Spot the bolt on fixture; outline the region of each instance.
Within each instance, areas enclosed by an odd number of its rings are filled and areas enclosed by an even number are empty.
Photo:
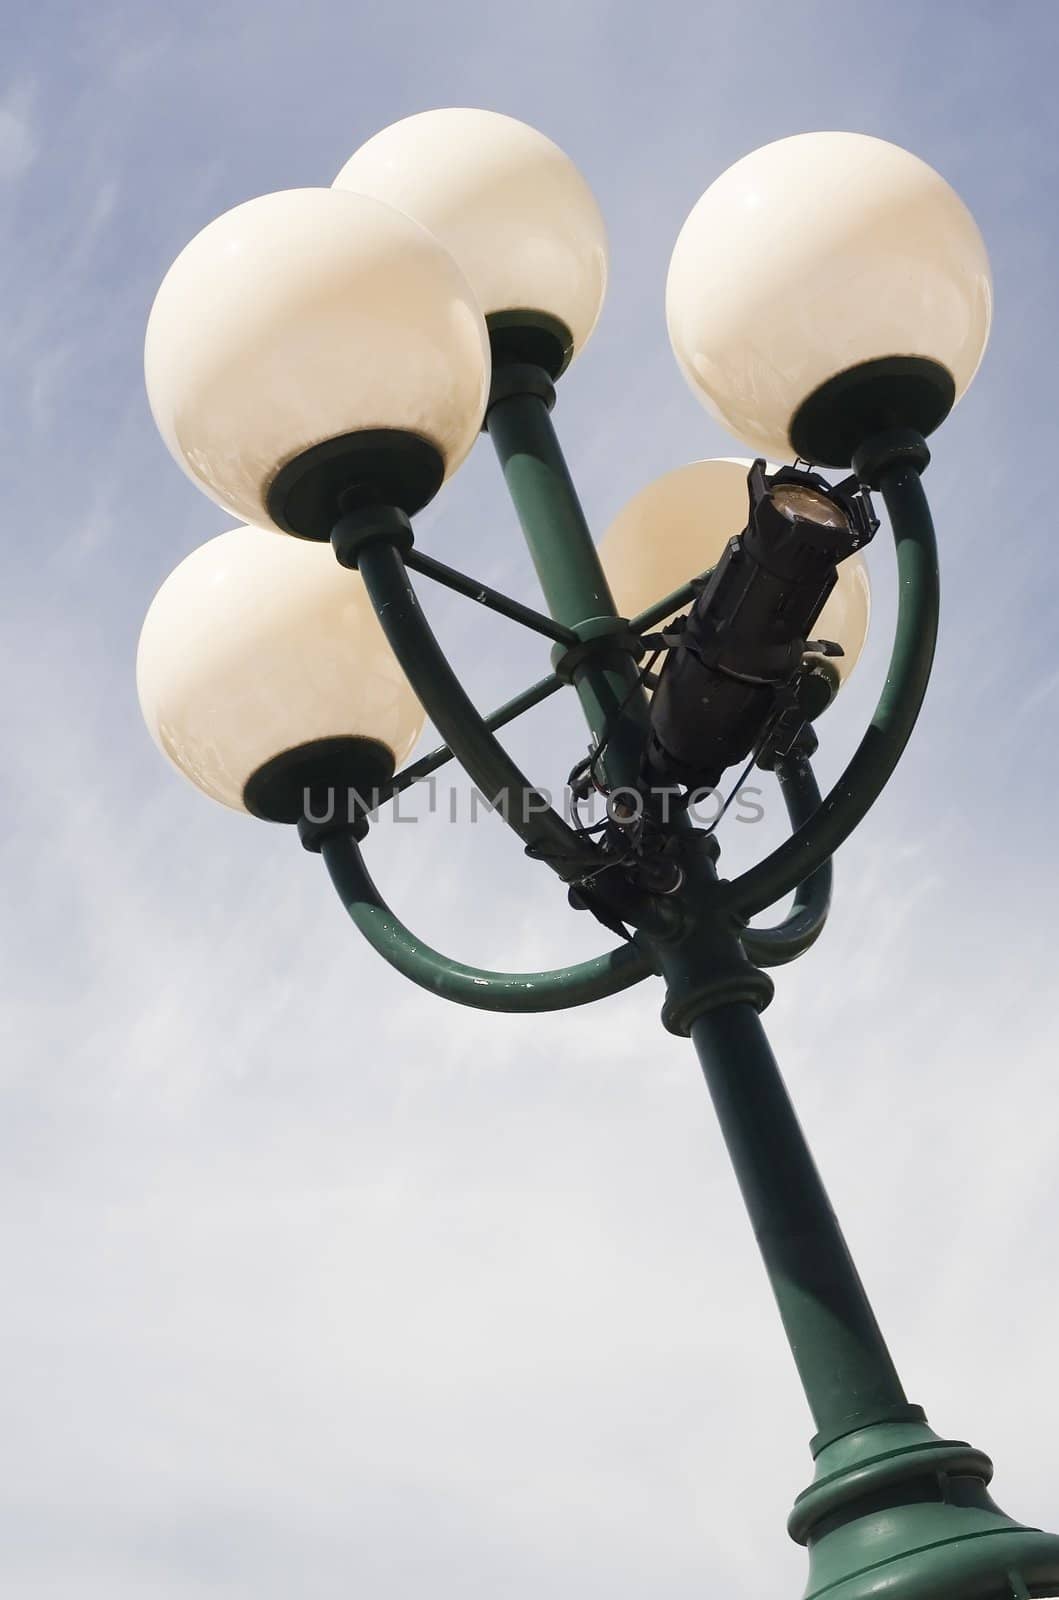
[[[802,1134],[758,1016],[774,992],[766,969],[795,959],[820,937],[829,907],[833,856],[881,793],[909,740],[928,684],[938,621],[937,549],[921,476],[930,459],[925,442],[972,382],[988,339],[992,287],[984,244],[965,204],[930,166],[893,144],[853,133],[801,134],[756,150],[721,175],[695,204],[674,247],[665,302],[676,360],[699,400],[751,451],[751,459],[692,461],[636,494],[595,547],[551,423],[557,385],[596,327],[608,275],[605,227],[587,183],[563,152],[531,127],[492,112],[449,109],[411,117],[376,134],[347,161],[333,186],[270,194],[231,209],[192,240],[165,276],[149,318],[145,360],[150,407],[172,455],[208,497],[243,523],[195,550],[160,587],[143,626],[137,672],[143,716],[162,752],[201,790],[225,805],[298,828],[305,847],[319,853],[352,920],[383,959],[442,999],[497,1011],[534,1012],[585,1004],[645,980],[662,981],[664,1026],[693,1040],[720,1121],[816,1426],[814,1482],[797,1498],[788,1531],[809,1549],[808,1597],[850,1600],[1025,1600],[1059,1593],[1059,1539],[1013,1522],[989,1498],[990,1459],[966,1443],[937,1436],[904,1391]],[[618,938],[600,957],[552,971],[504,973],[459,964],[427,946],[395,916],[370,878],[361,851],[377,807],[455,758],[535,857]],[[495,449],[543,590],[544,609],[499,593],[417,549],[411,521],[462,463],[484,428]],[[412,574],[443,584],[549,640],[552,671],[490,716],[480,716],[420,609]],[[822,800],[812,772],[817,721],[856,663],[869,622],[866,547],[878,527],[877,492],[897,546],[898,618],[887,681],[870,726],[837,784]],[[791,838],[731,882],[718,876],[718,828],[698,826],[689,798],[747,762],[775,772],[792,822]],[[575,801],[606,796],[603,821],[561,817],[495,737],[506,723],[568,687],[580,698],[592,741],[569,775]],[[793,892],[792,910],[773,928],[750,928],[748,919]],[[443,744],[408,763],[428,716]],[[351,808],[320,803],[336,792],[357,797]]]

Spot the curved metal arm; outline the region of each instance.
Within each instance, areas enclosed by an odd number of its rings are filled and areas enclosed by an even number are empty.
[[[547,860],[567,882],[580,877],[596,860],[596,853],[582,841],[529,782],[486,725],[457,678],[423,614],[400,552],[390,543],[380,540],[360,550],[357,565],[387,638],[413,690],[452,753],[533,853]]]
[[[824,928],[830,907],[833,873],[830,858],[798,886],[791,911],[781,924],[773,928],[761,929],[750,928],[740,935],[745,952],[751,961],[762,968],[791,962],[814,944]],[[791,823],[795,831],[807,823],[820,806],[821,796],[808,756],[798,750],[790,756],[776,760],[775,769]]]
[[[397,918],[379,894],[367,870],[356,842],[349,835],[336,835],[324,840],[320,850],[335,888],[353,921],[378,954],[406,977],[443,998],[480,1009],[510,1013],[544,1012],[572,1007],[612,995],[635,984],[655,970],[651,957],[634,943],[623,944],[604,955],[582,963],[548,971],[521,973],[496,973],[453,961],[418,940]]]
[[[602,901],[609,901],[607,880],[598,874],[608,864],[600,852],[577,835],[532,785],[495,737],[459,682],[421,609],[399,550],[383,539],[365,545],[358,553],[358,567],[383,630],[413,690],[454,756],[535,857],[547,862],[564,881],[577,883],[592,877],[594,893]],[[670,905],[623,886],[615,903],[616,915],[657,931],[671,930],[679,915]]]
[[[756,914],[796,888],[832,856],[879,796],[899,760],[918,717],[932,665],[938,624],[939,586],[936,542],[931,516],[916,465],[902,460],[881,470],[879,484],[889,515],[897,549],[899,595],[896,634],[887,677],[871,725],[844,773],[812,817],[769,857],[733,881],[726,892],[729,905],[744,917]]]

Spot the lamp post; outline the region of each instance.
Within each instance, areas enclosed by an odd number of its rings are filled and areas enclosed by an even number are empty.
[[[289,191],[237,206],[193,240],[166,276],[149,319],[146,358],[150,404],[172,454],[212,499],[247,523],[201,546],[162,586],[143,627],[137,677],[147,726],[170,760],[215,800],[299,828],[367,942],[399,971],[446,1000],[499,1011],[543,1011],[587,1003],[646,979],[662,980],[664,1026],[693,1040],[724,1134],[814,1420],[814,1482],[796,1500],[788,1531],[810,1549],[809,1595],[841,1600],[995,1600],[1059,1594],[1059,1539],[1014,1523],[989,1498],[990,1460],[965,1442],[939,1438],[906,1396],[802,1134],[759,1019],[773,992],[765,969],[794,959],[818,938],[828,913],[832,856],[881,793],[911,734],[928,682],[938,620],[937,548],[921,480],[931,434],[973,378],[988,336],[991,288],[985,251],[971,215],[941,177],[904,150],[857,134],[799,135],[752,153],[709,187],[683,226],[670,269],[666,311],[676,358],[697,395],[758,458],[690,463],[642,490],[595,548],[551,423],[556,383],[592,333],[604,295],[607,245],[595,200],[569,159],[533,129],[490,112],[434,111],[387,128],[352,157],[331,189]],[[502,973],[464,966],[429,948],[397,919],[370,878],[360,850],[376,808],[453,757],[578,906],[618,935],[608,954],[550,972]],[[547,612],[502,595],[417,550],[410,521],[466,456],[481,428],[490,435],[537,571]],[[855,663],[868,621],[864,548],[878,528],[872,492],[884,502],[898,553],[899,613],[889,672],[875,715],[846,771],[823,800],[811,772],[816,720]],[[412,575],[442,583],[550,640],[552,672],[489,717],[479,715],[420,610]],[[695,825],[693,797],[748,762],[775,769],[794,830],[785,844],[733,881],[719,877],[717,829]],[[519,769],[495,735],[508,721],[566,686],[578,695],[594,744],[571,774],[567,817]],[[401,770],[428,715],[444,744]],[[793,891],[789,916],[768,930],[747,921]],[[589,795],[606,799],[600,820],[581,820]]]

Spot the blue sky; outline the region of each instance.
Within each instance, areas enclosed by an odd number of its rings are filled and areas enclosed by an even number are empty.
[[[0,1324],[5,1451],[0,1586],[19,1597],[301,1597],[561,1594],[779,1599],[801,1588],[804,1558],[782,1531],[788,1504],[809,1477],[808,1419],[690,1049],[662,1033],[648,988],[571,1017],[509,1020],[449,1011],[384,969],[345,924],[320,868],[285,833],[211,807],[163,765],[141,726],[132,679],[136,637],[152,592],[180,558],[226,523],[172,465],[146,411],[141,368],[145,314],[168,262],[209,218],[254,193],[329,181],[367,135],[404,114],[442,104],[489,105],[540,126],[576,159],[602,203],[612,238],[609,298],[591,345],[563,383],[557,421],[597,532],[636,489],[672,465],[734,449],[686,392],[666,345],[665,266],[682,219],[710,180],[747,150],[787,133],[837,126],[893,138],[937,166],[975,211],[993,260],[997,307],[991,346],[973,388],[938,436],[929,481],[941,536],[945,603],[935,687],[899,777],[837,862],[837,910],[822,944],[780,980],[767,1023],[908,1387],[938,1427],[995,1454],[999,1503],[1026,1520],[1059,1527],[1059,1401],[1054,1384],[1057,1042],[1052,1010],[1057,593],[1050,483],[1059,131],[1054,82],[1059,10],[1044,3],[604,5],[471,6],[41,3],[10,24],[0,76],[0,276],[4,292],[0,442],[6,505],[5,1005],[0,1181],[5,1312]],[[384,889],[419,932],[464,959],[517,968],[589,953],[599,942],[496,825],[458,826],[380,826],[371,855]],[[529,566],[485,444],[420,522],[423,547],[532,599]],[[449,597],[429,596],[430,613],[483,706],[545,670],[537,642]],[[883,537],[870,552],[876,605],[867,657],[822,726],[824,779],[841,770],[879,690],[892,618],[892,557]],[[553,705],[512,733],[510,745],[544,783],[560,780],[584,744],[573,709]],[[774,803],[763,826],[730,828],[725,858],[737,866],[779,835]]]

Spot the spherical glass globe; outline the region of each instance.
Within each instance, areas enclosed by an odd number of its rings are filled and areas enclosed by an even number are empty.
[[[697,396],[728,430],[760,453],[844,467],[868,433],[896,425],[931,431],[970,385],[987,345],[993,290],[986,249],[972,215],[948,183],[921,159],[886,141],[860,134],[823,132],[790,137],[756,150],[728,169],[705,191],[682,227],[671,259],[665,300],[670,338],[680,367]]]
[[[583,347],[598,320],[607,279],[607,239],[601,212],[584,178],[563,151],[535,129],[511,117],[480,109],[445,108],[414,115],[387,127],[360,147],[337,175],[335,186],[373,196],[407,212],[437,235],[463,268],[492,327],[525,318],[554,322],[563,351],[561,366]]]
[[[716,564],[731,538],[746,528],[749,511],[747,475],[752,462],[733,458],[695,461],[665,474],[637,493],[618,514],[600,541],[599,554],[620,614],[631,616],[648,608]],[[828,661],[842,683],[856,665],[865,641],[870,613],[870,590],[865,560],[859,553],[839,564],[837,582],[812,630],[815,639],[839,643],[845,653]]]
[[[193,551],[165,580],[148,610],[139,641],[136,684],[147,728],[163,753],[198,789],[227,806],[280,820],[296,820],[305,782],[364,785],[365,791],[406,758],[423,728],[424,714],[385,639],[359,575],[338,565],[330,548],[243,526],[225,532]]]
[[[249,200],[211,222],[178,256],[159,288],[146,329],[145,365],[148,396],[161,435],[181,467],[218,504],[247,522],[325,539],[337,514],[336,496],[352,482],[364,481],[407,511],[417,510],[467,455],[480,430],[489,385],[490,357],[484,322],[466,278],[441,243],[409,217],[369,197],[324,188],[290,190]]]

